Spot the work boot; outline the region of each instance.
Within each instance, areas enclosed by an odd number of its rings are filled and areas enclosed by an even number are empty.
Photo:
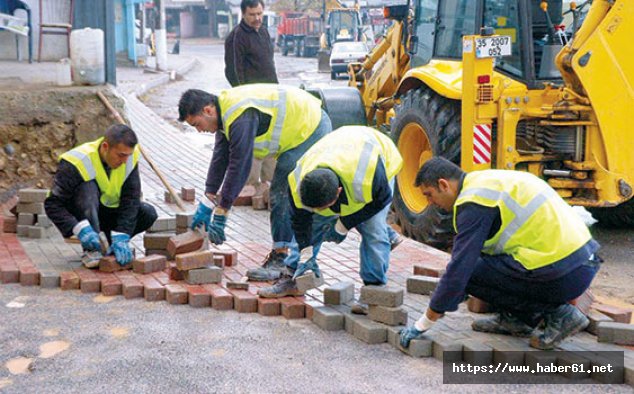
[[[351,313],[361,315],[367,315],[369,311],[369,308],[367,304],[362,303],[358,301],[355,301],[353,305],[351,307]]]
[[[101,259],[103,256],[101,252],[96,250],[94,251],[84,251],[81,257],[81,261],[85,268],[97,268]]]
[[[535,329],[521,321],[507,312],[500,312],[495,316],[487,318],[475,320],[472,324],[472,329],[475,331],[522,337],[529,337]]]
[[[267,256],[261,267],[247,270],[247,276],[249,280],[256,281],[270,281],[279,279],[282,273],[287,271],[284,261],[287,257],[287,253],[280,253],[272,250]]]
[[[551,350],[558,346],[565,338],[569,337],[586,328],[589,324],[588,318],[580,311],[575,307],[569,304],[564,304],[552,311],[544,314],[544,319],[545,327],[543,333],[533,336],[530,341],[530,346],[542,350]]]
[[[258,292],[258,296],[265,298],[279,298],[287,296],[302,296],[304,293],[297,289],[296,282],[290,276],[284,275],[279,279],[271,286],[259,289]]]
[[[391,251],[398,247],[404,241],[404,237],[400,235],[397,235],[397,237],[391,240],[390,239],[390,243]]]

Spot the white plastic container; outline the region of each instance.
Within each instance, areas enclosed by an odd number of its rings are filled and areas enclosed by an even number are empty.
[[[71,31],[70,40],[71,64],[73,83],[80,85],[99,85],[105,83],[104,35],[103,31],[99,29],[84,28]]]
[[[66,58],[60,60],[56,65],[56,82],[58,86],[69,86],[72,84],[71,75],[71,68],[70,59]]]

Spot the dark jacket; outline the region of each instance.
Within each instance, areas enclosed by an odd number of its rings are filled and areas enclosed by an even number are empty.
[[[248,25],[243,19],[230,33],[225,42],[225,75],[232,87],[253,83],[278,83],[273,56],[273,46],[267,29],[263,26],[257,31]]]
[[[48,216],[60,231],[64,237],[70,237],[74,226],[85,217],[77,218],[70,212],[75,212],[74,202],[77,189],[84,181],[77,168],[66,160],[61,160],[54,178],[50,196],[45,200],[45,209]],[[132,235],[136,225],[136,220],[140,204],[141,186],[138,164],[127,178],[122,187],[119,206],[116,210],[117,217],[116,225],[112,230]],[[100,209],[105,207],[100,204]],[[107,172],[109,171],[104,164]]]

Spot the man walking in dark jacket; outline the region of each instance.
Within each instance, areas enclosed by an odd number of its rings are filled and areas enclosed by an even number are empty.
[[[108,128],[104,136],[94,141],[83,144],[61,155],[50,196],[45,200],[45,209],[48,216],[60,231],[65,238],[74,234],[80,240],[85,253],[82,259],[86,267],[92,268],[97,266],[102,255],[98,232],[103,231],[112,245],[111,250],[120,265],[130,264],[133,257],[129,242],[131,237],[149,228],[158,217],[154,207],[140,201],[141,187],[138,165],[139,152],[137,138],[134,132],[126,125],[118,124]]]
[[[232,30],[225,41],[225,75],[232,87],[245,84],[256,83],[278,83],[273,56],[273,48],[267,28],[263,26],[263,16],[264,4],[262,0],[242,0],[241,5],[242,19],[239,25]]]

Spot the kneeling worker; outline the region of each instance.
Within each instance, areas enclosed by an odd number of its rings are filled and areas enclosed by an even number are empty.
[[[407,347],[410,341],[429,329],[445,312],[455,311],[468,294],[491,304],[499,312],[495,317],[473,321],[472,328],[477,331],[531,338],[530,346],[544,350],[553,349],[564,339],[584,329],[590,323],[585,315],[567,302],[580,296],[589,286],[599,268],[599,259],[594,255],[600,246],[591,236],[586,226],[574,211],[547,183],[530,173],[504,170],[488,170],[465,173],[457,166],[444,158],[436,157],[426,162],[417,174],[416,185],[420,186],[429,203],[447,211],[453,210],[456,234],[451,260],[433,295],[426,313],[413,325],[401,331],[400,340],[402,346]],[[542,320],[544,324],[543,332],[534,330]]]
[[[293,254],[286,260],[287,274],[271,287],[259,289],[259,296],[268,298],[300,295],[292,276],[298,276],[310,268],[319,276],[319,270],[315,260],[323,241],[341,243],[350,229],[356,228],[362,237],[360,248],[360,275],[365,285],[386,285],[390,251],[403,239],[385,222],[393,194],[393,179],[403,166],[402,158],[393,142],[386,136],[371,128],[362,126],[345,126],[334,131],[319,141],[299,160],[295,169],[288,177],[292,206],[292,225],[301,255]],[[367,313],[367,309],[358,303],[352,311],[358,313]],[[298,266],[300,259],[304,262]]]
[[[137,163],[139,157],[138,140],[132,129],[121,123],[108,128],[104,136],[96,140],[79,146],[61,155],[58,169],[55,175],[50,195],[45,202],[46,213],[65,238],[74,234],[80,240],[85,253],[82,259],[86,267],[92,268],[97,266],[102,255],[98,232],[105,232],[117,261],[121,265],[129,264],[134,259],[129,243],[131,237],[151,227],[157,217],[156,208],[140,201],[141,191],[141,182]]]

